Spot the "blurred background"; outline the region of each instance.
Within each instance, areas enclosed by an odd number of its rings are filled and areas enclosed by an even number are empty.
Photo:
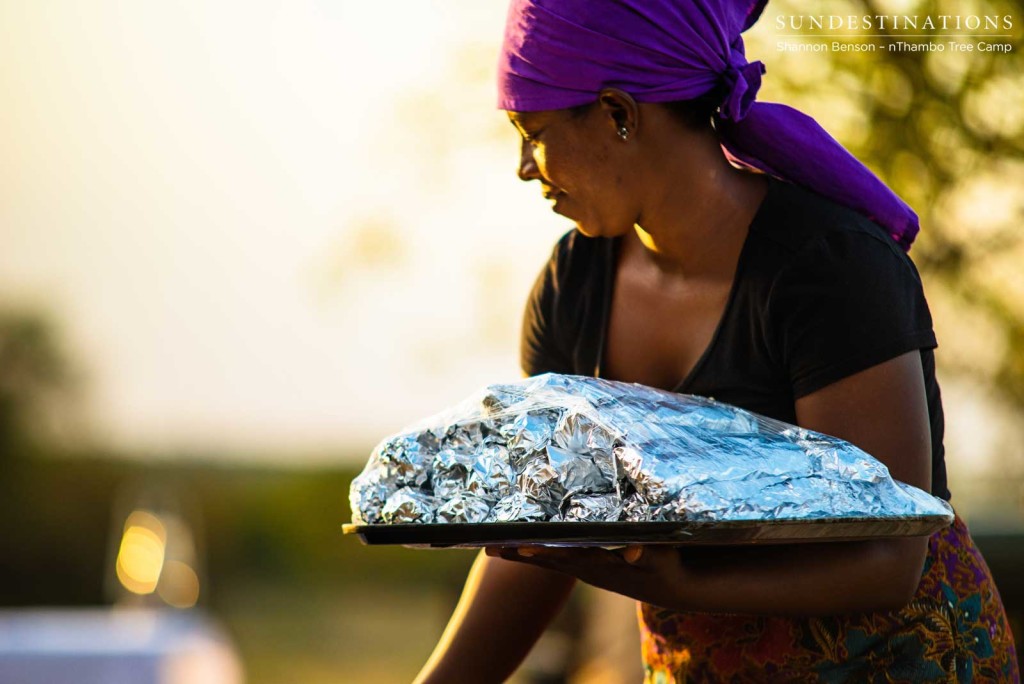
[[[494,105],[493,72],[505,14],[505,0],[158,2],[0,0],[0,601],[1,663],[24,659],[31,643],[75,643],[89,652],[145,653],[158,660],[192,659],[194,682],[409,682],[440,635],[473,557],[472,552],[366,548],[339,531],[348,518],[347,487],[381,437],[488,384],[518,377],[518,331],[524,297],[558,237],[570,227],[516,176],[518,136]],[[779,43],[832,42],[833,36],[787,24],[796,2],[773,2],[747,38],[747,55],[768,65],[759,100],[787,102],[811,115],[895,188],[921,214],[923,230],[912,253],[922,273],[938,333],[952,502],[972,527],[995,573],[1021,643],[1024,596],[1024,74],[1021,1],[829,0],[815,10],[827,15],[966,15],[1011,17],[1012,29],[998,31],[1011,52],[840,52],[787,51]],[[640,668],[630,603],[583,590],[519,676],[519,682],[635,682]],[[892,32],[857,30],[844,42],[886,45]]]

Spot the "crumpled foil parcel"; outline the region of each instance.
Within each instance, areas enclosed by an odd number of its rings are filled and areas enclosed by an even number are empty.
[[[768,418],[706,398],[663,391],[640,385],[579,376],[544,374],[509,384],[492,385],[460,404],[379,443],[349,492],[355,525],[431,523],[677,521],[706,522],[743,521],[780,521],[937,516],[953,519],[952,509],[941,499],[891,478],[885,465],[848,442]]]

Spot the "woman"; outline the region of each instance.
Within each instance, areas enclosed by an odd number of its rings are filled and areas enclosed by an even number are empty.
[[[707,396],[848,440],[885,462],[895,478],[946,498],[941,398],[934,374],[934,335],[917,272],[905,253],[917,232],[917,217],[904,203],[809,118],[787,107],[754,102],[764,66],[746,61],[740,34],[756,21],[765,2],[696,2],[690,0],[515,0],[511,6],[499,77],[501,105],[523,137],[519,177],[539,181],[542,192],[577,227],[560,241],[534,288],[523,323],[523,371],[589,374]],[[501,681],[511,674],[578,580],[638,599],[647,681],[1019,681],[1014,647],[996,587],[962,520],[928,538],[732,549],[632,547],[618,553],[599,549],[492,548],[477,561],[458,609],[419,682]]]

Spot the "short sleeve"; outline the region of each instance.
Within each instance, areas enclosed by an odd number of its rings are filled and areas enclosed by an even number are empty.
[[[886,236],[856,229],[831,231],[803,248],[775,279],[768,302],[768,319],[776,357],[780,359],[788,372],[795,399],[805,396],[839,380],[916,349],[930,349],[936,346],[931,317],[918,273],[910,259]]]
[[[571,356],[560,346],[559,322],[556,316],[558,310],[560,263],[565,239],[557,244],[550,259],[537,278],[527,301],[523,317],[520,344],[520,362],[523,372],[528,376],[551,372],[572,374]]]

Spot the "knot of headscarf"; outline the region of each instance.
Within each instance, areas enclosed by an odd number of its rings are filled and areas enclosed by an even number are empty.
[[[723,80],[726,86],[727,94],[720,106],[720,118],[736,122],[743,120],[747,115],[756,98],[757,93],[761,85],[761,77],[766,71],[765,65],[761,61],[747,62],[740,43],[740,49],[733,48],[730,50],[729,63],[722,75]]]
[[[694,99],[724,84],[725,95],[715,118],[721,144],[730,157],[756,169],[797,184],[855,210],[884,227],[904,249],[908,249],[919,229],[917,216],[909,206],[811,118],[785,105],[755,101],[766,67],[759,61],[747,62],[741,34],[757,21],[768,0],[511,0],[498,72],[499,108],[519,112],[562,109],[593,103],[603,87],[618,87],[642,103],[661,103]]]

